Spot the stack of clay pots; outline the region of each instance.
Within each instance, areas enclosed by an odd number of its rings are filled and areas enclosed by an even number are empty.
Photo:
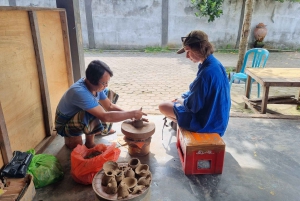
[[[104,173],[102,178],[101,185],[104,186],[104,191],[108,194],[117,194],[117,198],[120,199],[127,198],[131,194],[133,195],[142,193],[142,191],[150,185],[152,177],[151,173],[147,164],[141,164],[140,160],[136,158],[131,158],[128,163],[124,163],[123,165],[119,165],[119,164],[113,161],[109,161],[103,164],[103,170]]]

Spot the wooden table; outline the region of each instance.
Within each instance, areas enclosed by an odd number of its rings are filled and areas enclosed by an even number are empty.
[[[265,114],[266,113],[269,95],[269,89],[271,86],[280,87],[300,87],[300,68],[246,68],[245,72],[248,76],[247,78],[246,87],[245,108],[246,108],[251,105],[249,105],[250,90],[251,78],[257,81],[261,86],[263,90],[263,92],[261,100],[261,109],[260,114]],[[300,90],[297,98],[299,102],[300,100]]]

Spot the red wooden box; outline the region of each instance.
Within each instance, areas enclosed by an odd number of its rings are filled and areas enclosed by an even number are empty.
[[[224,160],[225,152],[225,144],[221,137],[216,133],[197,133],[188,131],[178,127],[177,132],[177,148],[180,160],[182,164],[183,170],[186,175],[191,174],[221,174],[223,169]]]

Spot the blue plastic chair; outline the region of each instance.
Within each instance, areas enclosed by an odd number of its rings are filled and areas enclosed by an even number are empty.
[[[254,54],[253,57],[252,64],[251,68],[256,68],[265,67],[267,60],[268,60],[269,52],[268,50],[261,48],[254,48],[249,50],[245,53],[243,64],[240,72],[238,73],[233,74],[233,75],[230,80],[230,88],[234,80],[241,80],[245,82],[245,84],[246,86],[247,74],[245,74],[245,69],[247,64],[248,58],[250,54]],[[258,92],[257,96],[259,99],[260,95],[260,85],[261,84],[257,83],[258,87]],[[252,81],[253,83],[254,79],[251,80],[250,91],[251,92]]]

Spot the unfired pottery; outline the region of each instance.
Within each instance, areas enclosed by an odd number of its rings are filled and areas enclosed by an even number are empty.
[[[142,189],[146,186],[140,185],[136,185],[133,190],[132,193],[133,194],[138,194],[142,193]]]
[[[134,120],[133,122],[132,120],[132,124],[135,128],[139,128],[143,127],[143,120]]]
[[[112,161],[108,161],[103,164],[103,168],[104,172],[108,173],[109,172],[110,172],[115,175],[116,173],[115,171],[119,169],[118,164],[116,162]]]
[[[118,184],[119,183],[124,179],[124,174],[123,170],[117,170],[116,173],[115,178]]]
[[[147,164],[141,164],[137,166],[135,170],[135,172],[138,176],[143,177],[148,176],[146,175],[150,174],[149,167]]]
[[[129,188],[129,189],[133,189],[136,185],[137,183],[137,179],[133,177],[128,177],[124,178],[121,182],[121,183],[125,183]]]
[[[113,194],[117,193],[117,182],[115,178],[116,177],[112,177],[112,178],[108,184],[106,190],[104,191],[108,194]]]
[[[139,178],[137,185],[138,183],[138,185],[142,185],[148,187],[150,185],[151,181],[151,174],[149,174],[145,177],[143,177]]]
[[[124,172],[125,177],[135,177],[135,173],[134,170],[130,167],[125,171],[127,172]]]
[[[126,198],[128,197],[130,192],[131,192],[128,186],[123,182],[121,182],[118,187],[117,192],[118,193],[117,198],[120,199]]]
[[[114,175],[115,176],[113,172],[109,171],[108,172],[104,172],[104,173],[101,184],[104,186],[107,186],[108,184],[112,179],[113,177],[114,179]]]
[[[140,160],[137,158],[132,158],[133,159],[130,159],[128,164],[134,171],[139,164],[140,166]]]

